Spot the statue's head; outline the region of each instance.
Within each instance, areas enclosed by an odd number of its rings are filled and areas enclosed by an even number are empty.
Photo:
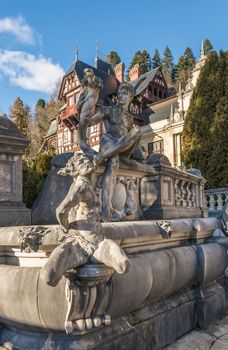
[[[84,75],[82,80],[82,84],[83,88],[88,88],[88,87],[96,89],[100,89],[102,87],[103,83],[102,79],[96,76],[95,76],[94,72],[91,68],[87,68],[85,69],[84,70]]]
[[[64,176],[69,175],[73,177],[76,177],[80,175],[82,176],[86,176],[91,174],[94,170],[94,168],[93,164],[84,153],[75,153],[69,160],[64,168],[61,168],[58,172],[58,174]]]
[[[118,90],[118,99],[119,103],[123,105],[128,104],[131,102],[134,97],[134,89],[132,85],[127,83],[121,83]]]

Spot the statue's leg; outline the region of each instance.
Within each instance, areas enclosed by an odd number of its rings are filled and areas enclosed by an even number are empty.
[[[91,153],[91,149],[88,144],[87,141],[87,133],[89,122],[89,120],[87,119],[83,119],[79,122],[77,131],[78,137],[78,142],[82,151],[86,154],[89,153]]]
[[[71,269],[84,264],[88,261],[88,255],[85,254],[83,250],[78,243],[74,243],[73,238],[57,247],[51,254],[46,264],[41,270],[41,277],[48,285],[52,286],[56,286],[59,282],[65,272]]]
[[[119,166],[119,158],[120,157],[116,156],[112,157],[106,161],[105,167],[105,171],[103,175],[102,184],[103,189],[102,192],[102,207],[101,220],[104,222],[111,221],[111,211],[112,203],[111,205],[113,194],[114,189],[116,182],[116,178],[117,170]]]
[[[98,248],[94,251],[93,258],[107,266],[112,267],[116,272],[120,274],[128,272],[130,268],[130,263],[127,256],[119,245],[113,241],[109,239],[105,239],[99,244]]]
[[[139,141],[141,133],[139,129],[137,128],[133,128],[127,135],[120,138],[115,144],[101,152],[100,153],[96,158],[96,163],[98,164],[102,163],[105,159],[109,159],[111,157],[115,156],[128,150],[128,149],[132,149],[132,148],[135,144],[135,143]]]

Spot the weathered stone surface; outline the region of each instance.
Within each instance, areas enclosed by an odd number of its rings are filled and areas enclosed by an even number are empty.
[[[136,162],[130,168],[121,162],[117,172],[117,185],[120,184],[124,186],[124,194],[121,193],[121,204],[118,197],[119,187],[114,188],[113,201],[113,208],[117,210],[123,207],[123,203],[126,190],[126,201],[121,215],[124,220],[139,220],[144,216],[148,219],[175,219],[197,217],[207,217],[207,211],[204,207],[203,198],[203,194],[204,180],[195,176],[167,166],[159,165],[152,166]],[[71,176],[62,177],[57,174],[58,170],[66,165],[66,162],[72,157],[73,153],[69,153],[53,157],[51,170],[40,194],[32,210],[32,223],[41,225],[46,224],[57,224],[55,211],[66,195],[72,183]],[[104,171],[104,166],[99,166],[96,170],[92,178],[93,187],[100,201],[102,201],[102,175]],[[177,177],[179,182],[175,185],[175,180]],[[183,184],[183,189],[180,188]]]
[[[198,329],[191,332],[164,349],[169,350],[193,350],[197,349],[202,350],[224,350],[228,349],[228,317],[225,317],[222,321],[218,322],[214,325],[212,325],[206,330],[202,331]]]
[[[0,119],[0,226],[30,224],[31,222],[31,213],[22,202],[22,162],[21,158],[25,149],[28,144],[28,140],[24,137],[12,122],[7,118],[1,116]]]

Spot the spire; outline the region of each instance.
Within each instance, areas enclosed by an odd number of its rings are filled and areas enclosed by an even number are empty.
[[[202,40],[201,47],[201,51],[200,49],[201,54],[200,56],[202,56],[199,58],[203,58],[205,56],[204,45],[204,40]]]
[[[78,46],[78,42],[76,42],[75,56],[75,60],[77,63],[78,59],[78,54],[79,50]]]
[[[99,56],[99,43],[97,39],[96,41],[96,58],[100,57]]]

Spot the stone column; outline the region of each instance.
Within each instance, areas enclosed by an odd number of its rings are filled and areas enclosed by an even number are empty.
[[[22,156],[25,149],[28,145],[28,141],[8,118],[0,116],[0,121],[0,226],[23,225],[30,224],[31,220],[31,215],[30,210],[26,208],[22,200]]]

